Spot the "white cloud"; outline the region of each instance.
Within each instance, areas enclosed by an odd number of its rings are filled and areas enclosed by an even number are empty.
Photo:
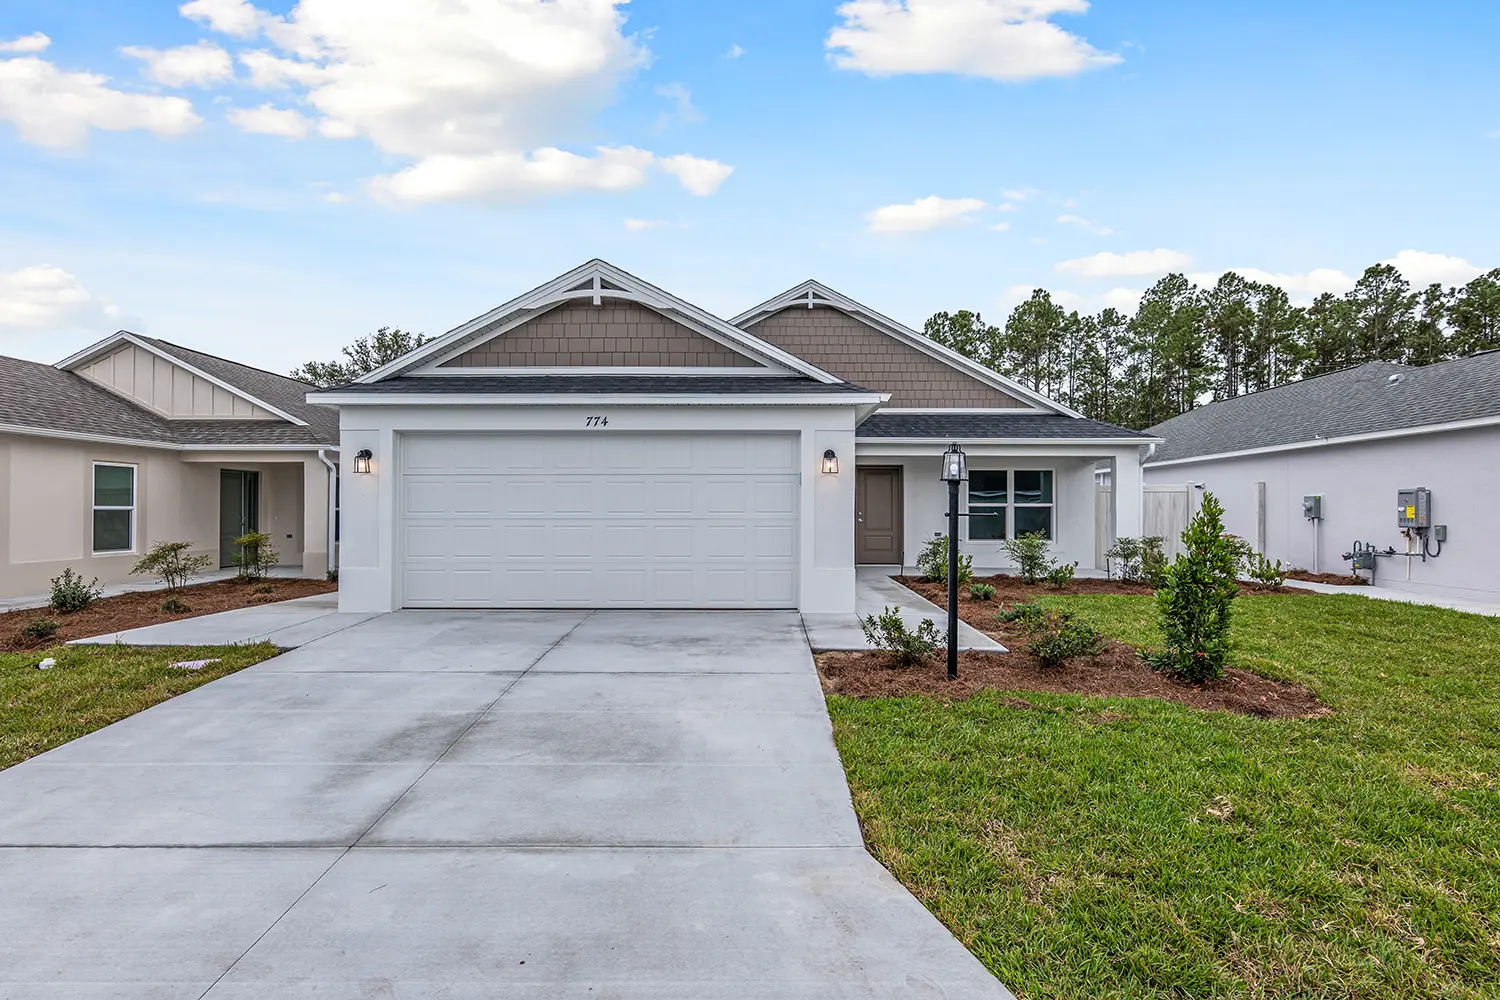
[[[84,287],[77,277],[61,268],[43,264],[0,273],[0,330],[35,332],[89,325],[97,326],[106,316],[114,316],[118,311],[114,307],[100,301]]]
[[[1119,287],[1104,293],[1100,298],[1103,306],[1107,308],[1113,308],[1124,314],[1131,315],[1136,311],[1144,294],[1143,290]]]
[[[321,200],[327,203],[334,204],[345,204],[352,200],[349,195],[336,191],[329,191],[323,195]]]
[[[745,49],[738,44],[732,44],[724,57],[730,59],[737,59],[741,57],[745,54]]]
[[[1027,200],[1039,193],[1036,189],[1028,187],[1013,189],[1007,189],[1002,192],[1002,196],[1008,201],[1017,202],[1022,202]]]
[[[1122,254],[1103,252],[1087,257],[1063,261],[1055,265],[1055,271],[1089,278],[1158,276],[1185,269],[1191,262],[1191,258],[1184,253],[1166,249],[1132,251]]]
[[[90,128],[113,131],[146,130],[165,137],[184,134],[202,122],[185,98],[127,93],[107,87],[108,77],[85,72],[68,72],[40,58],[28,56],[0,60],[0,119],[13,122],[20,140],[51,149],[78,148],[86,142]]]
[[[661,169],[674,176],[689,193],[698,196],[713,195],[736,168],[711,159],[705,159],[686,154],[679,154],[674,156],[658,159],[657,164]]]
[[[625,228],[632,232],[638,232],[656,229],[671,228],[685,228],[664,220],[643,219],[635,218],[625,218],[624,223]]]
[[[848,0],[836,9],[842,22],[831,31],[825,44],[836,66],[878,76],[927,73],[952,73],[1008,81],[1069,76],[1120,62],[1119,55],[1102,52],[1048,20],[1056,14],[1082,14],[1090,8],[1087,0]]]
[[[653,131],[658,132],[663,131],[674,118],[681,123],[690,124],[703,122],[703,115],[693,103],[689,89],[681,83],[672,83],[655,88],[656,95],[671,99],[675,108],[669,112],[663,112],[655,124]]]
[[[51,44],[51,37],[39,32],[9,41],[0,42],[0,53],[19,54],[27,54],[40,52],[46,50]]]
[[[994,223],[990,228],[992,231],[1001,232],[1009,231],[1011,228],[1011,223],[1007,222]]]
[[[1485,269],[1471,264],[1463,258],[1408,249],[1398,252],[1395,257],[1381,262],[1396,267],[1414,285],[1424,287],[1433,283],[1449,285],[1462,285],[1485,273]]]
[[[1224,274],[1231,270],[1248,281],[1276,286],[1284,290],[1295,305],[1309,304],[1322,293],[1342,294],[1353,288],[1356,278],[1338,269],[1326,268],[1314,269],[1306,273],[1275,273],[1256,268],[1233,268],[1214,271],[1190,273],[1188,278],[1203,288],[1212,288]]]
[[[1097,235],[1104,236],[1114,235],[1115,231],[1111,228],[1076,215],[1070,214],[1064,214],[1057,218],[1058,224],[1071,225]]]
[[[328,73],[318,65],[280,57],[266,50],[253,50],[239,54],[239,60],[250,72],[249,85],[263,89],[279,89],[295,84],[315,86],[328,80]],[[357,136],[357,128],[349,134]]]
[[[372,181],[372,193],[385,200],[429,203],[474,198],[514,199],[577,190],[617,192],[645,184],[648,170],[656,161],[652,153],[632,147],[599,147],[592,158],[555,148],[544,148],[529,154],[503,152],[473,156],[443,154],[426,157],[407,169]]]
[[[948,226],[965,225],[973,222],[972,214],[986,208],[986,203],[978,199],[970,198],[947,199],[936,196],[929,196],[910,203],[884,206],[867,214],[869,231],[879,233],[922,231]]]
[[[177,8],[182,16],[206,25],[215,31],[235,37],[246,38],[253,37],[260,32],[265,15],[245,0],[191,0]]]
[[[170,87],[201,86],[226,81],[233,77],[233,62],[228,52],[213,43],[201,40],[198,44],[163,50],[132,46],[122,48],[121,53],[145,62],[144,72],[149,79]]]
[[[254,109],[235,108],[229,111],[226,117],[237,128],[246,133],[278,136],[294,139],[306,138],[310,130],[310,121],[295,109],[281,109],[267,102]]]

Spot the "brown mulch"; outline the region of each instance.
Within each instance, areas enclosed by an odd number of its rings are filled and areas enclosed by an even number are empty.
[[[1288,579],[1334,585],[1351,586],[1369,586],[1369,580],[1351,574],[1315,573],[1303,570],[1292,570],[1287,573]]]
[[[102,635],[169,621],[337,591],[337,584],[323,580],[274,578],[254,583],[224,581],[188,586],[171,595],[164,591],[139,592],[98,599],[88,609],[64,615],[47,608],[36,608],[0,613],[0,651],[15,652],[55,645],[75,639]],[[52,638],[39,641],[28,638],[20,631],[27,623],[40,618],[54,619],[61,627]],[[162,611],[162,605],[172,595],[189,607],[190,611],[176,614]],[[257,593],[257,588],[272,587],[271,593]]]
[[[1025,584],[1018,577],[1001,574],[987,577],[974,577],[973,582],[990,584],[996,591],[993,601],[983,602],[970,600],[968,584],[960,586],[960,617],[964,616],[965,605],[987,611],[985,624],[1001,602],[1007,604],[1033,601],[1039,597],[1106,594],[1149,595],[1155,593],[1149,584],[1110,579],[1076,578],[1059,590],[1044,584]],[[947,591],[944,584],[927,581],[915,576],[897,576],[896,581],[940,607],[946,607]],[[1311,596],[1314,592],[1294,588],[1277,590],[1255,582],[1239,581],[1241,595],[1287,594],[1297,596]],[[979,628],[979,623],[969,622]]]

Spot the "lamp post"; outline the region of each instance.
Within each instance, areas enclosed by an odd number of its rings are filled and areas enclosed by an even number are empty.
[[[966,455],[956,441],[944,454],[941,478],[948,483],[949,493],[948,529],[948,610],[947,675],[949,680],[956,680],[958,675],[958,573],[959,551],[958,533],[960,484],[966,480]]]

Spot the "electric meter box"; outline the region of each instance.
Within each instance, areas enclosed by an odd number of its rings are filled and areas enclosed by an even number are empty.
[[[1398,490],[1398,527],[1402,529],[1424,529],[1430,526],[1431,491],[1425,488]]]
[[[1302,501],[1304,517],[1310,520],[1319,520],[1323,518],[1322,509],[1322,495],[1309,495],[1303,497]]]

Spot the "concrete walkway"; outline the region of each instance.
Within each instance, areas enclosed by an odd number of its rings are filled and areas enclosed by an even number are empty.
[[[206,686],[0,773],[0,997],[84,1000],[239,1000],[384,997],[465,1000],[607,997],[629,1000],[792,998],[1010,998],[1008,992],[864,850],[801,623],[794,613],[400,613],[378,617]]]
[[[177,620],[76,640],[68,644],[120,644],[138,646],[232,645],[268,641],[284,649],[292,649],[375,618],[374,614],[338,614],[338,593],[328,593]]]
[[[810,644],[814,650],[866,650],[870,648],[859,621],[870,614],[878,615],[888,606],[898,607],[904,624],[910,629],[917,629],[925,618],[932,620],[942,634],[946,633],[947,612],[894,580],[890,575],[899,571],[898,567],[859,566],[856,570],[856,615],[806,614],[803,619]],[[960,650],[1006,652],[1005,647],[992,638],[960,621],[959,626]]]
[[[1500,604],[1464,599],[1419,594],[1376,585],[1355,585],[1343,586],[1296,580],[1286,580],[1286,586],[1329,594],[1350,594],[1377,600],[1391,601],[1416,605],[1439,607],[1483,616],[1500,617]]]

